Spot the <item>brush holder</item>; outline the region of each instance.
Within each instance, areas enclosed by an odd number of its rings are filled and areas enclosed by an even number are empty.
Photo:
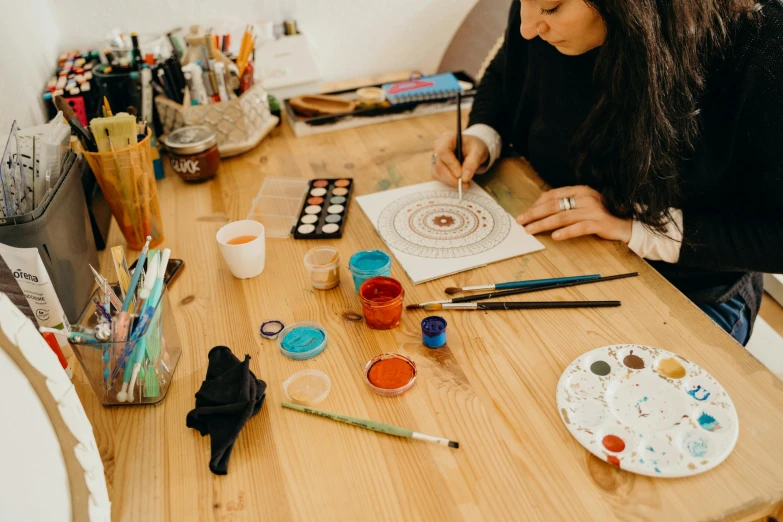
[[[165,398],[181,353],[181,344],[167,291],[164,284],[164,290],[147,327],[138,333],[136,341],[71,344],[73,350],[92,388],[104,406],[125,405],[142,405],[158,403]],[[124,367],[113,380],[112,374],[123,352],[131,354],[125,365],[130,364],[132,371],[136,350],[142,350],[141,364],[139,373],[132,390],[127,389],[127,395],[118,396],[126,381]],[[95,303],[91,300],[78,322],[78,326],[94,330],[98,324]],[[100,290],[96,290],[92,296],[100,298]]]
[[[151,247],[159,245],[164,239],[163,227],[154,174],[150,143],[150,133],[144,139],[136,144],[126,148],[104,153],[83,152],[98,182],[125,239],[130,250],[142,250],[147,236],[152,236]]]
[[[223,158],[241,154],[255,147],[278,123],[279,119],[270,112],[267,94],[260,85],[255,85],[239,96],[226,101],[202,105],[189,105],[189,96],[185,97],[185,105],[181,105],[163,96],[157,96],[155,100],[161,122],[165,135],[184,126],[207,126],[216,132],[218,150]]]

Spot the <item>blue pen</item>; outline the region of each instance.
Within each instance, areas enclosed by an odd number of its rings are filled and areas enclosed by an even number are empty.
[[[460,292],[487,290],[512,289],[540,286],[570,282],[591,280],[601,278],[600,274],[591,274],[589,275],[577,276],[531,280],[516,281],[485,285],[458,287],[449,287],[444,291],[449,295]]]
[[[121,311],[126,312],[128,311],[132,302],[136,292],[136,288],[138,285],[149,248],[149,244],[151,240],[151,236],[147,236],[145,245],[141,251],[136,264],[136,267],[132,275]]]

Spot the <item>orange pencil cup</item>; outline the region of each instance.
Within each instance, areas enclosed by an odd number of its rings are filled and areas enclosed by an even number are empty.
[[[84,151],[84,154],[99,184],[130,250],[141,250],[144,245],[146,236],[152,236],[151,246],[156,246],[163,241],[164,235],[151,155],[150,138],[149,133],[143,140],[132,146],[110,152],[96,153]]]

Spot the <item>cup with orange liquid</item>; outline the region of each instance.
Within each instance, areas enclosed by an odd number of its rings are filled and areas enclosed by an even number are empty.
[[[243,220],[230,223],[224,226],[217,232],[216,237],[221,253],[232,274],[237,278],[246,279],[255,277],[263,272],[265,265],[265,229],[261,223],[251,220]]]

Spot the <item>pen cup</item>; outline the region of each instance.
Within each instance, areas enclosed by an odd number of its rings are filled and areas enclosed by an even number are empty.
[[[129,147],[118,149],[112,152],[96,153],[84,151],[84,154],[98,182],[125,239],[128,247],[133,250],[142,250],[147,236],[152,236],[151,247],[159,245],[164,239],[163,229],[152,160],[149,133],[142,141]]]
[[[156,404],[165,398],[181,353],[181,345],[165,284],[164,289],[146,327],[133,329],[139,322],[138,315],[131,316],[129,340],[125,342],[111,339],[105,342],[73,343],[72,348],[92,388],[104,406]],[[92,298],[78,322],[79,330],[95,331],[98,324],[96,307]],[[134,386],[129,387],[135,363],[139,364]],[[101,297],[101,290],[95,290],[93,297]]]

